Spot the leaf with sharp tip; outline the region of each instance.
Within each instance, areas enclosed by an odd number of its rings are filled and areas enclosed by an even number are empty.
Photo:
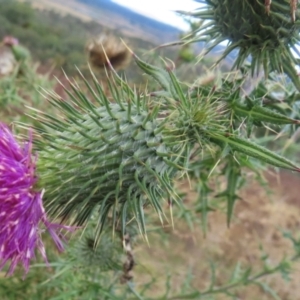
[[[253,157],[277,167],[288,169],[295,171],[300,172],[300,168],[291,161],[278,154],[245,139],[232,135],[221,133],[213,133],[207,132],[207,133],[211,139],[211,141],[217,144],[224,146],[224,144],[229,146],[233,150],[243,153],[249,156]]]
[[[169,71],[169,75],[171,80],[173,89],[171,89],[172,94],[175,99],[178,100],[187,107],[189,106],[189,102],[186,97],[180,85],[178,80],[172,71]]]
[[[197,212],[201,212],[201,225],[204,236],[206,236],[207,228],[207,216],[209,212],[214,211],[214,208],[210,207],[208,202],[208,198],[209,194],[213,191],[209,188],[208,183],[208,178],[206,174],[202,173],[200,176],[197,186],[198,199],[197,200],[198,203],[195,210]]]
[[[282,65],[284,72],[289,76],[296,88],[300,91],[300,83],[299,76],[291,60],[287,59],[285,59],[284,61],[283,59]]]
[[[140,59],[139,57],[135,55],[135,59],[138,66],[147,74],[154,78],[161,86],[165,91],[169,92],[170,95],[172,95],[171,91],[172,85],[168,72],[165,70],[149,64]]]
[[[226,196],[227,200],[227,226],[229,227],[232,218],[235,201],[240,198],[240,197],[236,195],[236,191],[238,187],[238,183],[240,178],[241,178],[241,172],[240,167],[233,157],[231,157],[225,169],[226,170],[227,184],[226,190],[223,194]]]
[[[235,103],[232,107],[233,111],[238,115],[245,116],[251,118],[253,121],[266,122],[274,124],[282,125],[289,124],[299,124],[300,122],[299,120],[296,120],[288,117],[284,115],[269,109],[268,108],[257,105],[255,105],[249,109],[249,105],[243,105]]]

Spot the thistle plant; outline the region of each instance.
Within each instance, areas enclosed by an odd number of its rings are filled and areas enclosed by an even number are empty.
[[[180,13],[200,19],[199,26],[189,35],[187,35],[184,41],[186,43],[202,41],[207,42],[208,52],[221,43],[228,41],[228,45],[221,56],[220,61],[236,49],[237,52],[234,67],[241,68],[247,59],[251,61],[251,69],[253,75],[260,72],[263,68],[266,78],[271,71],[285,72],[292,80],[299,91],[300,84],[295,67],[298,63],[298,59],[294,56],[293,51],[299,55],[298,47],[300,38],[299,33],[300,24],[299,11],[295,0],[291,1],[291,6],[285,1],[281,0],[265,1],[261,0],[257,1],[248,0],[242,1],[231,1],[207,0],[198,2],[203,6],[194,12],[180,12]]]
[[[281,132],[293,136],[300,123],[297,111],[300,85],[295,67],[298,62],[291,49],[297,51],[299,32],[298,12],[295,1],[291,1],[291,10],[288,1],[230,1],[206,0],[200,10],[188,15],[200,18],[200,26],[182,42],[209,41],[208,51],[223,41],[230,40],[221,60],[235,49],[239,50],[234,66],[237,70],[213,78],[196,80],[192,83],[181,82],[177,77],[175,65],[163,59],[160,67],[147,63],[131,52],[141,72],[147,74],[152,90],[134,87],[115,72],[113,61],[98,42],[97,49],[101,49],[101,65],[108,66],[107,85],[99,82],[93,73],[89,82],[80,72],[78,80],[68,79],[64,97],[48,90],[43,92],[51,107],[49,111],[31,108],[35,126],[25,124],[30,131],[29,140],[21,147],[5,124],[0,126],[0,222],[5,225],[0,232],[0,259],[3,267],[6,262],[11,261],[9,274],[13,273],[18,262],[22,262],[27,273],[36,247],[46,260],[45,250],[41,237],[42,227],[48,230],[59,250],[63,248],[58,232],[62,229],[73,229],[62,224],[66,221],[85,230],[80,240],[77,235],[65,261],[53,266],[56,271],[54,282],[64,273],[65,278],[70,278],[65,270],[74,270],[95,288],[90,297],[99,297],[98,287],[107,298],[125,299],[124,295],[113,294],[113,288],[102,289],[98,281],[102,272],[117,272],[123,267],[123,279],[128,285],[129,298],[133,294],[140,299],[147,299],[135,292],[131,284],[131,271],[135,263],[129,239],[138,231],[147,239],[148,214],[152,208],[162,223],[173,223],[174,216],[188,219],[192,215],[201,219],[202,229],[206,234],[208,213],[214,210],[211,199],[221,202],[225,198],[228,227],[230,225],[240,188],[246,182],[244,174],[249,170],[259,176],[264,165],[300,172],[299,166],[276,152],[268,149],[269,145],[258,138],[264,130],[283,128]],[[227,294],[238,286],[254,284],[259,286],[261,277],[278,272],[285,274],[290,271],[290,263],[300,255],[296,255],[273,266],[264,261],[263,269],[256,273],[249,268],[241,269],[239,263],[230,281],[221,287],[216,284],[215,267],[212,263],[212,281],[210,287],[202,292],[194,290],[173,296],[168,281],[166,294],[160,299],[199,299],[203,296],[220,293]],[[190,214],[175,183],[180,179],[188,180],[196,193]],[[243,91],[248,79],[262,69],[265,71],[265,78],[248,92]],[[275,83],[283,72],[292,80],[287,82],[291,88],[278,89]],[[121,262],[122,246],[125,250],[126,262]],[[75,287],[79,286],[74,275],[71,280]],[[86,273],[82,272],[94,265],[98,266]],[[293,243],[298,247],[299,241],[294,238]],[[60,223],[51,223],[48,217]],[[79,289],[86,290],[85,283]]]
[[[41,238],[42,229],[40,225],[43,224],[50,234],[59,250],[63,251],[63,245],[56,230],[69,227],[53,223],[48,220],[42,202],[43,190],[37,190],[34,186],[37,180],[35,172],[36,164],[36,158],[32,152],[32,136],[29,137],[29,141],[22,146],[19,145],[8,128],[5,124],[0,124],[0,202],[0,221],[1,225],[0,244],[0,269],[2,269],[7,262],[11,261],[10,267],[8,271],[9,276],[13,273],[18,263],[22,263],[27,274],[30,262],[35,256],[35,249],[38,248],[41,253],[43,258],[47,261],[45,248]]]
[[[48,214],[59,219],[70,219],[78,226],[84,226],[92,216],[97,219],[95,246],[98,242],[108,217],[112,219],[113,228],[119,226],[124,237],[126,230],[126,224],[133,218],[144,236],[146,232],[145,219],[145,208],[150,205],[157,213],[161,221],[165,218],[164,203],[176,203],[180,207],[182,203],[173,186],[175,178],[188,177],[192,160],[196,157],[194,168],[201,167],[203,153],[210,156],[215,165],[226,157],[237,157],[237,153],[255,158],[275,166],[296,171],[300,170],[296,165],[287,159],[248,140],[236,128],[238,122],[242,122],[240,116],[248,116],[257,122],[298,123],[298,120],[291,119],[262,107],[257,107],[248,99],[248,109],[243,103],[238,80],[232,81],[225,79],[220,87],[199,86],[189,89],[178,81],[170,67],[160,68],[147,64],[135,55],[135,60],[139,67],[161,85],[161,90],[152,93],[136,91],[115,73],[109,80],[111,98],[105,95],[101,86],[93,76],[93,85],[83,77],[84,87],[70,80],[70,90],[66,89],[69,101],[51,92],[47,94],[49,102],[59,110],[58,117],[40,111],[38,120],[44,125],[36,129],[38,134],[35,140],[39,158],[37,163],[38,183],[39,188],[46,187],[44,201]],[[229,220],[233,210],[229,206]]]

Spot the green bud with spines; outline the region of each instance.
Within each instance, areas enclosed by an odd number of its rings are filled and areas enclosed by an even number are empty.
[[[201,128],[215,127],[222,128],[214,121],[216,112],[221,112],[216,102],[210,103],[209,99],[201,103],[196,99],[185,99],[181,102],[177,100],[163,111],[159,111],[163,100],[153,100],[146,96],[137,95],[120,77],[110,79],[111,93],[115,98],[111,101],[106,97],[102,88],[94,77],[94,88],[84,79],[86,92],[76,84],[70,82],[71,90],[66,92],[73,101],[69,102],[52,93],[48,93],[49,102],[59,109],[60,118],[40,112],[40,120],[44,128],[37,128],[43,139],[36,139],[36,146],[39,150],[38,170],[40,187],[46,187],[44,202],[48,213],[59,218],[73,218],[74,224],[83,225],[97,210],[99,214],[97,231],[99,236],[108,215],[112,216],[115,222],[120,221],[123,233],[125,229],[128,213],[133,214],[137,221],[141,232],[145,234],[144,209],[150,203],[162,220],[164,215],[163,203],[169,199],[180,201],[173,187],[173,181],[177,175],[183,175],[188,169],[189,158],[195,145],[202,143]],[[178,92],[178,99],[183,98],[183,92],[173,75],[166,72],[174,93]],[[87,93],[93,96],[93,100],[88,98]]]
[[[210,93],[200,87],[196,93],[187,92],[169,68],[165,70],[150,66],[136,57],[139,66],[161,84],[165,92],[159,97],[150,97],[133,89],[121,78],[116,74],[108,79],[111,97],[107,97],[98,81],[93,76],[93,86],[83,77],[84,87],[69,81],[71,89],[66,91],[71,101],[64,100],[54,93],[48,93],[49,102],[60,110],[56,117],[40,111],[39,120],[43,126],[35,129],[41,134],[36,140],[36,147],[39,153],[37,168],[39,186],[45,188],[44,203],[48,213],[59,218],[69,218],[77,225],[85,225],[92,216],[97,219],[95,244],[98,244],[100,235],[109,217],[114,225],[121,229],[123,236],[130,215],[136,220],[141,233],[146,234],[144,208],[149,205],[153,207],[162,221],[164,217],[164,203],[171,201],[181,205],[180,198],[173,187],[174,180],[179,176],[183,176],[189,172],[191,155],[200,158],[203,151],[214,153],[216,147],[227,148],[231,151],[238,151],[280,167],[299,170],[293,163],[270,151],[232,134],[228,135],[229,124],[228,102],[219,97],[221,92],[212,89]],[[230,97],[230,93],[226,90],[226,97]],[[234,92],[233,97],[238,97]]]
[[[285,72],[291,79],[299,91],[300,89],[300,82],[295,67],[298,63],[297,58],[293,55],[292,51],[299,53],[297,49],[300,39],[299,31],[300,27],[300,15],[298,7],[293,10],[294,17],[291,18],[291,9],[288,1],[276,0],[272,1],[271,8],[267,9],[265,0],[205,0],[201,1],[203,5],[197,10],[193,12],[180,12],[180,13],[200,19],[199,26],[189,35],[184,39],[184,43],[195,42],[208,42],[207,51],[210,51],[224,41],[229,41],[219,61],[222,60],[233,51],[238,51],[235,61],[234,66],[238,68],[242,67],[246,59],[251,58],[251,70],[253,75],[263,69],[267,77],[270,71]]]

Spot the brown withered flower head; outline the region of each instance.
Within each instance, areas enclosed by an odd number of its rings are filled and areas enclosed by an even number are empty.
[[[125,69],[128,65],[131,59],[131,54],[124,44],[120,39],[113,35],[108,33],[103,33],[96,37],[91,39],[87,44],[86,49],[89,57],[89,61],[92,66],[93,67],[101,69],[106,67],[108,64],[107,58],[115,70]]]

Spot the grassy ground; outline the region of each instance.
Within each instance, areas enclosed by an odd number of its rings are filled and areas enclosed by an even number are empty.
[[[174,231],[166,229],[167,238],[163,235],[150,234],[150,247],[142,246],[135,251],[139,263],[135,271],[137,284],[147,282],[153,275],[157,280],[151,291],[151,297],[162,295],[167,273],[172,274],[172,292],[179,292],[179,287],[186,279],[188,270],[191,270],[193,287],[202,290],[208,286],[210,279],[209,262],[212,261],[217,264],[217,281],[219,285],[227,281],[237,261],[246,266],[252,265],[254,269],[259,266],[262,253],[260,249],[260,244],[266,253],[270,254],[269,259],[270,264],[276,264],[286,255],[291,254],[292,246],[290,241],[282,237],[282,230],[289,230],[297,234],[300,228],[300,201],[297,188],[300,183],[300,177],[288,172],[281,172],[280,176],[266,175],[273,193],[269,196],[262,187],[255,183],[242,191],[242,200],[237,203],[235,211],[235,217],[230,228],[226,228],[226,216],[220,212],[214,212],[209,215],[209,231],[205,239],[200,228],[196,228],[192,233],[184,224],[177,223]],[[300,277],[300,263],[295,263],[293,276],[289,282],[284,281],[280,275],[267,277],[265,281],[278,292],[280,299],[289,300],[299,299],[300,291],[299,281]],[[263,292],[261,288],[254,286],[250,286],[235,291],[236,299],[244,300],[260,300],[275,299]],[[218,300],[231,299],[224,296],[216,296],[207,299],[214,299]],[[183,190],[187,185],[183,183]],[[190,193],[190,198],[194,197]]]

